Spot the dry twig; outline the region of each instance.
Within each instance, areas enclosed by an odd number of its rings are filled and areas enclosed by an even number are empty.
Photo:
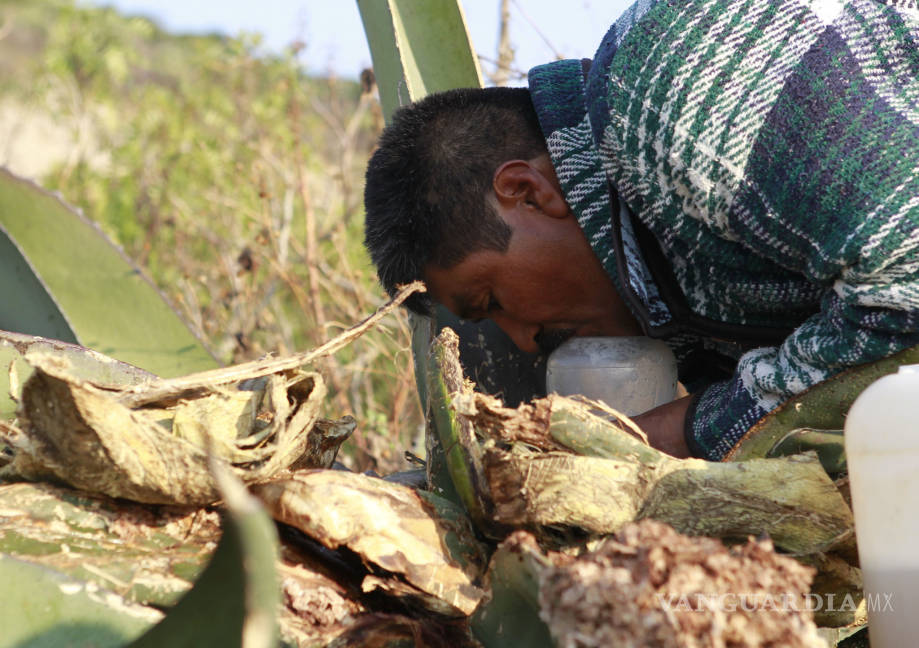
[[[164,379],[125,390],[118,400],[130,408],[139,407],[149,403],[178,397],[206,386],[244,380],[275,372],[294,369],[336,352],[375,326],[382,318],[400,305],[413,293],[426,291],[423,282],[417,281],[402,288],[396,296],[373,314],[315,349],[280,358],[267,358],[219,369],[206,371],[172,379]]]

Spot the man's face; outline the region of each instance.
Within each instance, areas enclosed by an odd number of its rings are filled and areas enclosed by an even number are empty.
[[[555,336],[555,344],[568,335],[587,336],[639,335],[638,325],[625,306],[571,213],[553,215],[524,204],[511,207],[499,203],[498,212],[513,230],[508,249],[504,252],[484,250],[471,253],[460,263],[448,269],[433,265],[426,267],[425,278],[431,297],[461,318],[476,320],[485,318],[492,319],[523,351],[536,352]]]

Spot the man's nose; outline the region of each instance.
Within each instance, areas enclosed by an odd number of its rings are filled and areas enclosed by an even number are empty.
[[[535,339],[540,329],[539,325],[522,322],[506,315],[494,314],[490,317],[512,340],[517,347],[522,351],[529,353],[537,353],[540,349]]]

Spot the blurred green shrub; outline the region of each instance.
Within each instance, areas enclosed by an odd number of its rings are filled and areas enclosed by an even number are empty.
[[[111,9],[90,7],[67,0],[0,0],[0,23],[8,35],[0,40],[0,101],[18,102],[29,112],[51,118],[69,137],[67,153],[39,180],[93,217],[152,277],[223,362],[244,361],[269,352],[286,353],[312,347],[365,316],[384,300],[362,246],[362,172],[381,122],[373,87],[328,76],[310,76],[309,47],[295,42],[282,55],[264,54],[258,36],[180,36],[169,34],[145,18],[123,16]],[[351,413],[359,420],[354,456],[360,468],[372,467],[372,457],[393,457],[391,469],[421,424],[411,371],[408,328],[402,315],[322,366],[330,384],[329,416]]]

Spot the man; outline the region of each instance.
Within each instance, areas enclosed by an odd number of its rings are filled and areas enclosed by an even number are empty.
[[[872,361],[919,343],[919,20],[914,10],[863,0],[832,2],[715,0],[696,2],[639,2],[612,26],[592,62],[560,61],[531,70],[528,89],[461,90],[430,97],[398,113],[367,168],[366,243],[386,289],[422,277],[432,298],[463,318],[494,320],[524,351],[570,335],[649,335],[665,339],[677,354],[681,379],[693,394],[637,418],[655,446],[679,456],[723,457],[750,426],[781,402],[850,366]],[[430,304],[419,298],[408,306],[424,313]]]

